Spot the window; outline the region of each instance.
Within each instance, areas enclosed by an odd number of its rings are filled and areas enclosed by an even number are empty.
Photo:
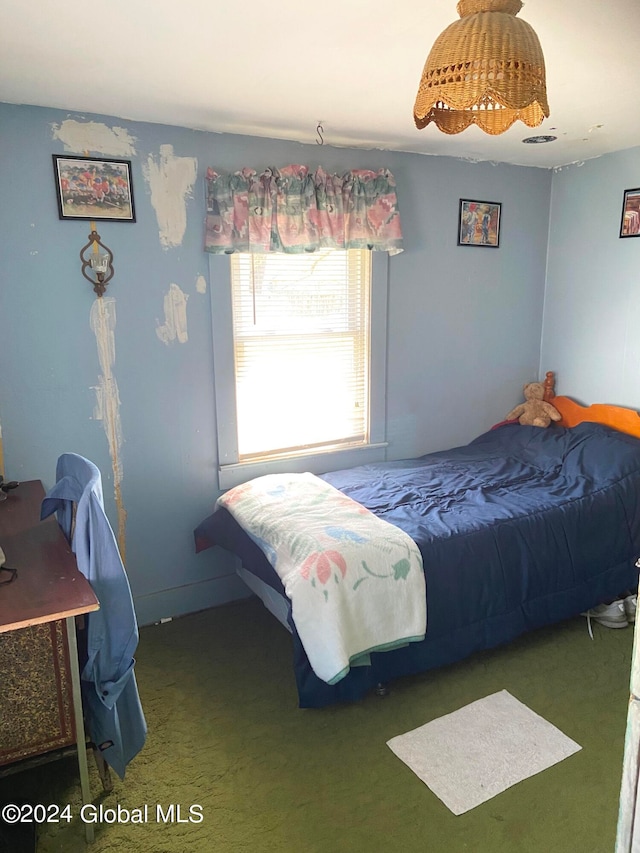
[[[272,470],[297,470],[291,463],[297,459],[303,470],[312,470],[309,460],[315,457],[317,471],[370,460],[326,460],[356,450],[381,448],[384,440],[384,402],[387,254],[366,251],[326,249],[307,254],[238,254],[210,257],[219,460],[222,488]]]
[[[235,254],[231,258],[235,376],[239,460],[329,446],[363,444],[368,440],[370,252],[363,250],[342,251],[325,249],[308,254]]]

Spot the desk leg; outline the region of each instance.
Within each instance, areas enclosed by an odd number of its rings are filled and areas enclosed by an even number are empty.
[[[67,638],[71,670],[72,689],[76,734],[77,752],[81,786],[82,800],[83,806],[91,801],[84,723],[80,679],[75,622],[75,617],[66,617]],[[91,843],[94,839],[94,825],[90,823],[85,823],[86,841]]]

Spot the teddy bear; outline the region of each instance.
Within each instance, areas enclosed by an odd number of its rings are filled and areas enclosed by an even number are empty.
[[[528,425],[546,428],[552,421],[560,421],[562,416],[555,407],[543,399],[545,391],[544,382],[531,382],[524,385],[523,389],[525,402],[517,406],[507,414],[505,420],[512,420],[517,419],[521,425]]]

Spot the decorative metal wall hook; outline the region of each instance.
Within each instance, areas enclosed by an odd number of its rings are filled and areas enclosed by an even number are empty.
[[[89,241],[80,252],[80,258],[82,262],[81,273],[93,286],[95,292],[99,298],[105,293],[106,286],[113,276],[114,272],[113,261],[113,254],[109,248],[101,242],[100,236],[94,228],[89,235]],[[90,269],[91,275],[86,271]]]
[[[324,133],[324,129],[321,123],[318,123],[317,127],[317,131],[318,139],[316,140],[316,144],[320,145],[324,145],[324,140],[322,134]]]

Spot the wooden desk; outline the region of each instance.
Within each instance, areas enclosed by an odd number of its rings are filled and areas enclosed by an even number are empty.
[[[52,737],[32,738],[33,742],[18,751],[12,758],[11,748],[5,749],[5,761],[43,752],[76,741],[83,803],[90,803],[90,794],[75,626],[75,616],[99,609],[99,604],[87,580],[79,571],[73,554],[54,516],[40,522],[40,509],[45,493],[41,481],[26,481],[9,493],[7,499],[0,502],[0,544],[6,556],[6,566],[17,569],[17,577],[12,583],[0,585],[0,634],[17,631],[3,644],[0,635],[0,675],[3,685],[20,684],[20,674],[11,673],[10,639],[25,641],[27,645],[38,642],[37,633],[50,635],[51,661],[39,653],[34,666],[54,666],[52,675],[59,686],[58,703],[62,721],[59,732],[55,732]],[[65,669],[69,674],[72,692],[72,718],[70,727],[65,726],[64,707]],[[87,840],[93,839],[93,824],[86,824]],[[27,661],[22,659],[21,674],[28,677]],[[56,646],[64,645],[64,660],[56,654]],[[37,693],[38,684],[29,686]],[[0,764],[3,750],[0,742]],[[0,580],[4,579],[5,573],[0,573]]]

